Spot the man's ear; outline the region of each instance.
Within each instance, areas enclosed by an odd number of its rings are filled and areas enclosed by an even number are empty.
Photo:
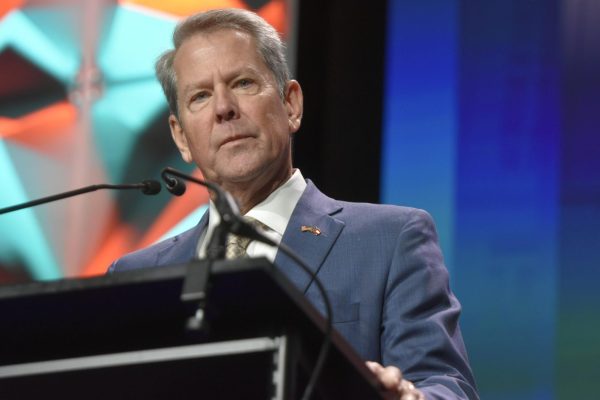
[[[285,99],[285,103],[288,115],[288,124],[290,133],[295,133],[300,128],[303,111],[303,94],[299,83],[295,80],[291,80],[286,84]]]
[[[170,114],[168,119],[172,137],[177,147],[180,152],[182,158],[185,162],[190,163],[193,161],[190,149],[189,148],[188,142],[183,129],[178,119],[174,114]]]

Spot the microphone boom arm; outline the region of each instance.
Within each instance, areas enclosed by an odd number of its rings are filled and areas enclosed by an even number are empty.
[[[146,180],[140,183],[130,184],[119,184],[115,185],[109,184],[102,184],[92,185],[58,194],[45,197],[0,209],[0,214],[3,214],[55,201],[102,189],[141,189],[144,194],[153,195],[159,193],[161,187],[159,182],[154,180]]]

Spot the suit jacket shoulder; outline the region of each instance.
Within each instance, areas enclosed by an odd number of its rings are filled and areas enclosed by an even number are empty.
[[[309,181],[307,188],[294,211],[282,240],[302,256],[325,287],[333,309],[333,321],[336,328],[364,359],[379,361],[385,365],[395,365],[430,398],[459,399],[478,398],[458,324],[461,307],[450,289],[448,273],[439,247],[437,233],[431,216],[425,211],[408,207],[345,202],[332,199],[322,193]],[[312,279],[280,252],[274,262],[320,311],[324,313],[324,301]],[[303,225],[317,227],[318,235],[302,229]]]
[[[193,228],[173,237],[164,240],[156,244],[128,254],[114,261],[109,267],[108,272],[116,272],[135,269],[150,267],[166,266],[188,262],[196,257],[197,244],[208,220],[208,213],[205,214],[198,224]]]

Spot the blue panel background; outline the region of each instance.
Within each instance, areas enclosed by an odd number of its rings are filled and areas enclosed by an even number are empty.
[[[452,236],[454,212],[454,193],[456,125],[456,72],[457,7],[455,1],[436,2],[428,1],[397,1],[389,3],[388,46],[386,68],[386,95],[383,122],[384,136],[382,152],[382,201],[404,204],[426,209],[435,217],[443,248],[450,268],[452,264]]]
[[[470,3],[462,9],[461,42],[460,98],[456,224],[456,264],[462,267],[456,275],[465,303],[465,328],[481,384],[500,398],[550,398],[552,389],[557,275],[558,137],[560,122],[559,103],[557,7],[548,1],[540,2],[510,2]],[[478,291],[468,290],[472,286],[479,287]]]
[[[386,85],[382,163],[382,202],[416,206],[429,210],[436,219],[454,288],[464,306],[462,328],[483,399],[509,399],[597,398],[597,390],[591,386],[599,374],[600,296],[595,288],[600,279],[600,156],[600,74],[600,3],[591,0],[578,2],[548,0],[444,1],[389,1]]]
[[[562,93],[563,134],[561,139],[560,238],[559,256],[560,266],[558,287],[559,295],[557,342],[558,346],[557,393],[562,398],[597,398],[600,373],[600,307],[598,285],[600,281],[600,79],[600,3],[596,0],[581,0],[577,2],[562,0],[562,24],[564,28],[561,37],[564,52],[562,66],[564,76],[561,87]]]

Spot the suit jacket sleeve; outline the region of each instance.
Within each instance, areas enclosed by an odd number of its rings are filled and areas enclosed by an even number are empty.
[[[438,243],[436,231],[431,217],[424,211],[414,209],[401,230],[396,245],[386,284],[382,314],[381,352],[383,365],[395,365],[400,366],[405,377],[410,380],[425,393],[427,399],[478,399],[474,381],[468,362],[466,353],[458,324],[460,305],[450,290],[447,273]]]

